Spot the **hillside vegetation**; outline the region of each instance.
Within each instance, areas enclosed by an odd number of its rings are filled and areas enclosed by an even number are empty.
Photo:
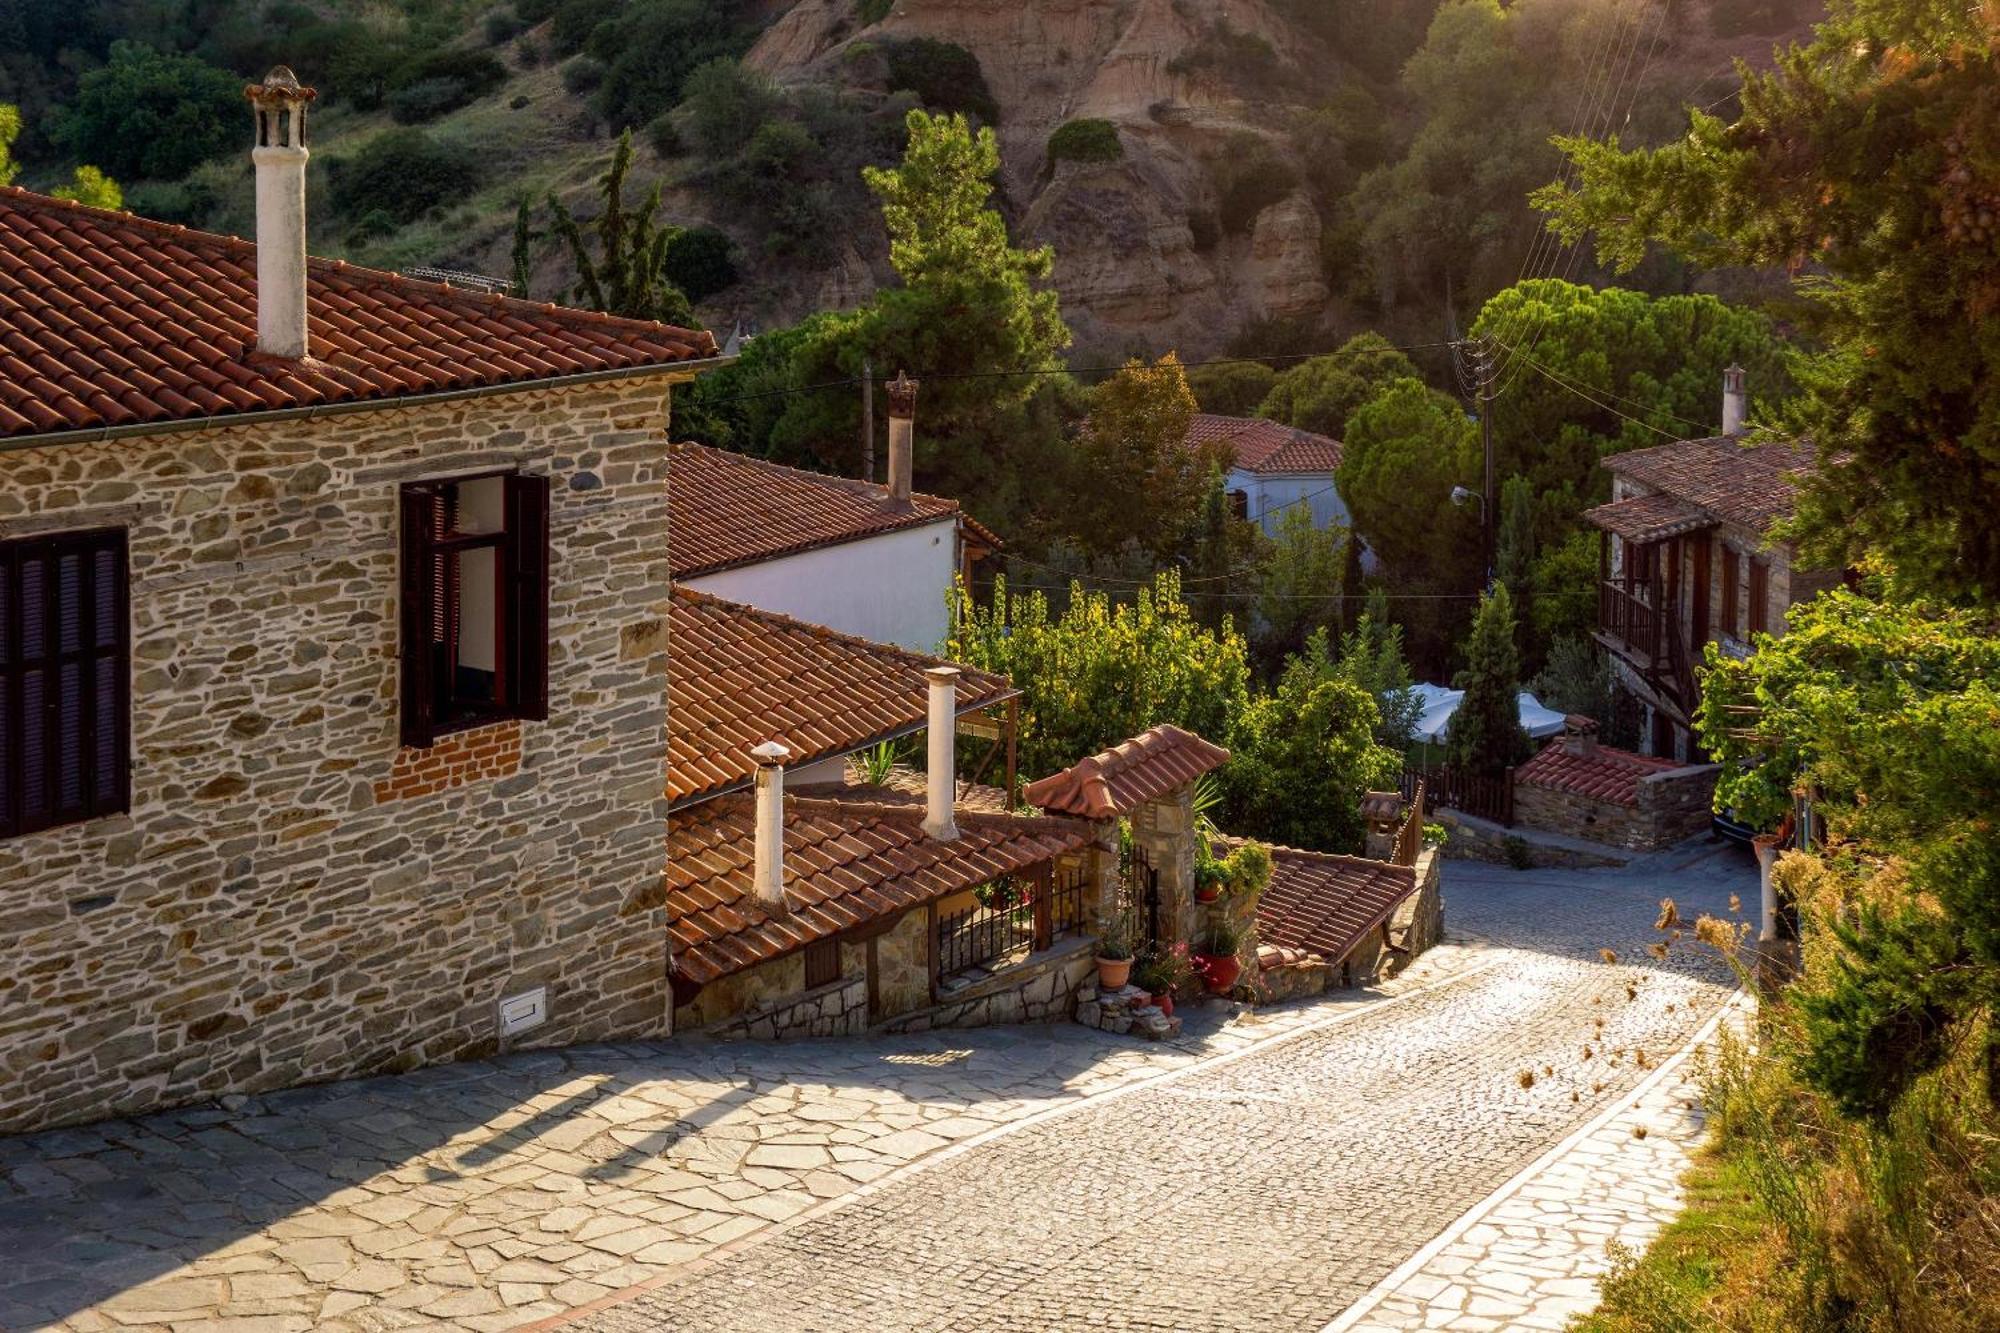
[[[243,84],[282,62],[320,89],[311,200],[315,250],[393,268],[425,264],[510,274],[517,203],[554,194],[586,216],[618,131],[636,130],[635,184],[663,183],[667,220],[726,234],[736,281],[696,305],[710,323],[778,327],[817,309],[855,305],[889,277],[886,240],[858,173],[897,160],[908,108],[964,111],[999,131],[1003,212],[1026,241],[1055,247],[1054,280],[1082,354],[1314,350],[1364,326],[1409,343],[1447,337],[1522,270],[1535,229],[1524,195],[1558,170],[1552,133],[1619,129],[1629,144],[1677,133],[1685,104],[1729,100],[1734,57],[1768,60],[1773,38],[1805,31],[1795,0],[1674,0],[1665,8],[1607,0],[1243,0],[1224,7],[1181,0],[793,0],[16,0],[0,13],[0,101],[22,108],[21,184],[51,187],[85,161],[119,179],[135,212],[242,233],[251,227]],[[563,246],[537,235],[528,271],[534,296],[563,296],[574,279]],[[1696,275],[1661,264],[1635,279],[1656,290],[1684,290]]]

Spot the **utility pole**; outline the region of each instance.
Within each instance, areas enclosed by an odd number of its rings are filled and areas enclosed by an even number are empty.
[[[861,428],[861,476],[863,481],[872,483],[874,470],[873,383],[871,360],[864,357],[862,385]]]
[[[1491,338],[1482,338],[1478,346],[1479,397],[1483,455],[1482,524],[1482,549],[1488,586],[1494,579],[1496,531],[1495,457],[1492,430],[1492,416],[1494,399],[1495,359]]]

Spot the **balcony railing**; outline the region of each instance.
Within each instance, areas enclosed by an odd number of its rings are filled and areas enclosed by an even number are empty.
[[[1605,580],[1599,584],[1599,624],[1601,632],[1683,709],[1692,709],[1695,699],[1694,666],[1673,607],[1663,610],[1656,602],[1656,590],[1647,584]]]

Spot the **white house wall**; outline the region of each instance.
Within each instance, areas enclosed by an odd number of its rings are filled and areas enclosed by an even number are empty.
[[[1228,489],[1243,491],[1248,498],[1248,512],[1268,536],[1277,536],[1288,509],[1295,507],[1309,510],[1315,528],[1349,524],[1349,516],[1331,473],[1261,475],[1233,469],[1225,479]]]
[[[689,588],[883,643],[926,652],[936,649],[949,631],[947,600],[959,562],[956,519],[939,521],[684,580]]]

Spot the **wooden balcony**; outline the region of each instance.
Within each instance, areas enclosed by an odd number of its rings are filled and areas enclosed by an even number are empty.
[[[1599,583],[1599,641],[1634,667],[1662,697],[1680,712],[1683,722],[1691,717],[1697,698],[1690,654],[1674,607],[1663,610],[1657,588],[1649,584],[1607,578]]]

